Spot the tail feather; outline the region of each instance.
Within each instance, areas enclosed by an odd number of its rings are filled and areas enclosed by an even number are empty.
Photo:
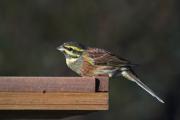
[[[146,91],[151,95],[156,98],[156,99],[162,103],[164,103],[164,101],[159,97],[146,85],[142,82],[141,82],[139,78],[130,71],[128,70],[123,71],[121,72],[122,76],[129,80],[130,80],[136,83],[142,88]]]

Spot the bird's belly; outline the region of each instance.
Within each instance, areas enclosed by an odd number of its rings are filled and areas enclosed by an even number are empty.
[[[78,74],[82,76],[107,76],[112,77],[119,69],[120,68],[116,68],[111,66],[100,66],[89,64],[89,62],[88,61],[84,61],[81,59],[76,60],[74,59],[75,60],[72,59],[68,60],[67,58],[66,62],[68,67],[72,70]]]
[[[107,76],[112,77],[119,69],[118,68],[114,68],[110,66],[99,66],[99,68],[98,66],[94,72],[94,74],[99,75],[109,75]]]

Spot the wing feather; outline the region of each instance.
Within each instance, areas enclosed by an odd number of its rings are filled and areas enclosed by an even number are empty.
[[[116,56],[111,53],[110,52],[103,49],[95,48],[88,48],[87,51],[89,57],[92,58],[93,61],[95,65],[99,65],[112,66],[116,67],[129,66],[132,64],[127,60]]]

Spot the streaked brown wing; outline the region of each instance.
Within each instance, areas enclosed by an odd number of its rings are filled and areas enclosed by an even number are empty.
[[[112,66],[117,67],[126,66],[130,65],[130,62],[122,58],[120,58],[105,50],[97,48],[88,48],[87,50],[89,57],[91,57],[94,62],[95,65],[99,65]]]

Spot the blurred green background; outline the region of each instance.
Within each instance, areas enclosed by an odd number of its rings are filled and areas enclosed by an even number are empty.
[[[121,120],[125,119],[130,120],[180,120],[180,62],[180,15],[179,0],[0,0],[0,76],[78,76],[66,67],[64,56],[55,48],[64,42],[73,40],[80,42],[88,46],[103,48],[109,50],[118,55],[128,59],[134,63],[141,64],[135,70],[142,80],[160,96],[165,100],[165,104],[160,103],[132,82],[119,78],[111,79],[110,84],[110,111],[98,112],[79,117],[71,118],[81,120],[108,120],[112,119],[117,120]]]

